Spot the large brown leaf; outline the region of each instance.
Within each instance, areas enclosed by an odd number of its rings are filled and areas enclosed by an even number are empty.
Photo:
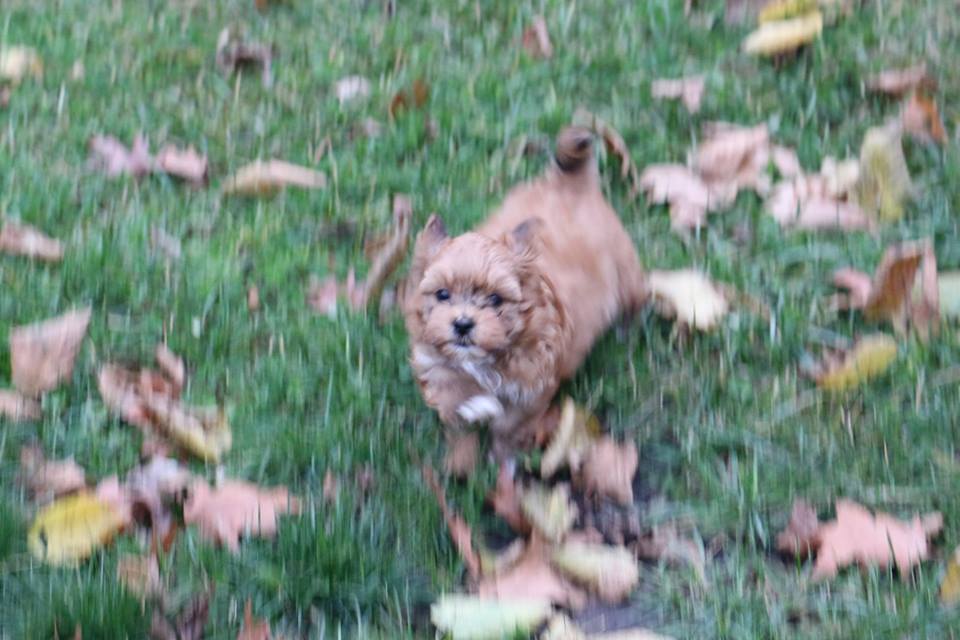
[[[20,454],[20,466],[18,476],[20,482],[37,500],[44,501],[85,488],[86,482],[84,470],[71,458],[60,460],[47,460],[41,448],[34,445],[21,447]]]
[[[43,322],[13,328],[9,335],[13,386],[26,395],[37,396],[56,387],[62,380],[71,376],[75,360],[90,321],[91,308],[79,309]]]
[[[49,262],[58,262],[62,259],[64,250],[61,242],[46,235],[33,226],[11,222],[5,222],[0,230],[0,252],[5,252],[14,255],[37,259]]]
[[[477,592],[480,596],[505,601],[517,599],[545,599],[555,604],[573,609],[582,608],[586,603],[585,593],[557,572],[550,564],[550,551],[542,538],[535,533],[531,538],[523,555],[517,562],[504,571],[484,578],[477,586]]]

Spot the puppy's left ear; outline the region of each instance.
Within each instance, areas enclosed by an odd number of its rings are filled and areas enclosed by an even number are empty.
[[[517,254],[527,257],[532,257],[537,251],[537,245],[540,231],[543,226],[543,220],[538,217],[530,217],[515,227],[509,235],[507,239],[507,243]]]

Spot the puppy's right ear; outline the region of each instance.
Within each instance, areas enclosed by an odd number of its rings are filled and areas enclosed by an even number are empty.
[[[424,227],[417,236],[413,252],[411,264],[406,287],[409,302],[417,299],[416,292],[427,268],[432,260],[448,237],[444,223],[437,214],[432,214]]]

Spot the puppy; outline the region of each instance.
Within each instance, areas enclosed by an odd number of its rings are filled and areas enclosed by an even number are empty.
[[[632,242],[601,190],[589,131],[570,127],[559,134],[553,163],[540,178],[512,189],[499,209],[474,231],[450,238],[439,218],[433,215],[417,238],[404,304],[404,314],[411,345],[410,363],[426,403],[437,411],[442,422],[451,428],[486,422],[492,430],[495,456],[502,458],[531,443],[537,421],[544,415],[561,382],[572,376],[598,338],[620,314],[638,309],[646,300],[645,278]]]

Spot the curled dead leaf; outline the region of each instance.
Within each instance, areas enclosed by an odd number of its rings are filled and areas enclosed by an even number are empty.
[[[326,177],[323,173],[284,161],[274,159],[267,161],[256,161],[240,168],[235,175],[225,180],[222,190],[224,194],[250,196],[266,196],[271,195],[288,186],[293,186],[308,189],[321,189],[326,187]]]
[[[261,70],[261,82],[264,87],[270,87],[272,83],[272,60],[275,52],[272,46],[256,43],[246,42],[241,35],[226,27],[219,33],[216,51],[216,65],[224,75],[229,75],[246,66],[259,66]]]
[[[27,396],[37,396],[56,387],[62,380],[72,375],[74,364],[91,317],[91,308],[75,310],[45,321],[13,328],[9,334],[12,381],[15,388]]]
[[[946,144],[948,140],[947,134],[935,100],[919,92],[914,92],[901,110],[901,122],[904,132],[921,142],[926,143],[933,142],[942,145]]]
[[[529,56],[533,58],[548,59],[552,57],[553,53],[553,47],[550,38],[546,22],[542,15],[538,15],[533,18],[529,27],[524,30],[522,40],[523,48]]]
[[[155,171],[155,161],[149,151],[148,141],[139,133],[134,139],[132,147],[129,149],[115,137],[99,135],[92,137],[89,143],[90,156],[88,162],[89,166],[94,170],[99,171],[110,177],[122,175],[132,175],[135,179]]]
[[[192,146],[185,149],[181,149],[173,145],[165,145],[156,156],[156,165],[159,170],[171,175],[182,179],[196,186],[202,186],[207,182],[208,172],[208,164],[207,157],[198,153]]]
[[[37,259],[49,262],[58,262],[62,259],[64,250],[61,242],[46,235],[33,226],[11,222],[5,222],[0,230],[0,252],[5,252],[13,255]]]
[[[610,497],[622,505],[629,505],[633,503],[633,493],[632,482],[638,466],[638,451],[633,441],[620,444],[606,436],[593,443],[586,456],[578,481],[589,495],[593,494]]]
[[[20,422],[30,420],[37,420],[41,418],[42,414],[40,404],[35,400],[12,390],[0,389],[0,415],[8,419],[13,422]]]
[[[43,452],[39,447],[34,445],[21,447],[20,454],[20,465],[18,475],[19,482],[26,487],[34,498],[44,501],[82,489],[86,486],[85,471],[71,458],[60,460],[47,460]]]

